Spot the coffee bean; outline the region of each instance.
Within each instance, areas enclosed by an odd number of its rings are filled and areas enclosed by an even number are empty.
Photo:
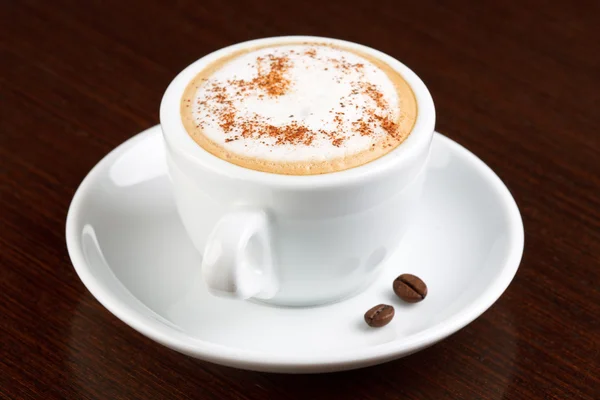
[[[380,304],[372,308],[367,311],[364,316],[365,321],[369,326],[374,327],[382,327],[386,325],[393,319],[395,312],[393,306],[388,305],[384,304]]]
[[[396,295],[403,300],[410,303],[414,303],[422,301],[427,295],[427,285],[419,278],[410,274],[403,274],[394,280],[393,285],[393,289]]]

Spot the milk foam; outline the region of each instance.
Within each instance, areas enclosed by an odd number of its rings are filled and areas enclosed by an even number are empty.
[[[209,76],[200,81],[190,101],[192,119],[206,137],[229,152],[248,158],[281,162],[315,162],[345,158],[381,145],[390,135],[378,122],[377,116],[397,120],[401,114],[401,103],[394,83],[383,70],[365,58],[353,52],[325,45],[311,44],[294,44],[258,49],[242,54],[227,62]],[[259,67],[263,74],[269,70],[269,59],[284,59],[287,67],[281,74],[289,84],[282,95],[270,95],[260,88],[250,87],[240,93],[240,87],[230,83],[240,81],[249,82],[259,76]],[[277,127],[284,127],[290,125],[308,128],[310,140],[296,143],[280,140],[276,137],[255,134],[249,137],[244,137],[242,128],[238,125],[243,122],[266,124]],[[224,127],[222,115],[234,111],[233,125],[228,129]],[[219,93],[227,98],[225,105],[215,100],[215,87],[222,88]],[[368,134],[357,128],[368,125]],[[372,90],[370,95],[365,89],[366,82]]]

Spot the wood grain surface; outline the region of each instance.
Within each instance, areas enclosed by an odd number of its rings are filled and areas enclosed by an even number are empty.
[[[274,0],[70,1],[1,0],[0,4],[0,185],[0,399],[317,399],[594,399],[600,393],[600,30],[600,1],[382,1],[344,2],[310,1],[282,2]],[[88,292],[74,272],[66,250],[64,232],[67,209],[76,188],[92,166],[117,145],[138,132],[158,123],[158,108],[163,91],[174,76],[192,61],[218,48],[247,39],[285,34],[310,34],[342,38],[375,47],[403,61],[421,76],[433,95],[438,115],[437,129],[476,153],[497,172],[513,193],[522,212],[526,231],[524,258],[515,279],[500,300],[480,318],[445,341],[410,357],[367,369],[333,374],[296,376],[249,372],[217,366],[175,353],[138,334],[105,310]]]

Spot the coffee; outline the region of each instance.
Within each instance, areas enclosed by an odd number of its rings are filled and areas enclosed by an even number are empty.
[[[410,303],[414,303],[422,301],[427,295],[427,285],[418,277],[411,274],[402,274],[393,281],[393,289],[396,295],[403,300]]]
[[[187,132],[194,141],[211,154],[229,162],[246,168],[273,173],[295,175],[308,175],[335,172],[359,166],[385,155],[402,143],[411,132],[417,116],[416,100],[411,88],[401,75],[385,63],[369,54],[329,44],[302,42],[249,48],[237,51],[219,59],[206,67],[189,83],[181,99],[181,117]]]
[[[367,311],[364,316],[364,319],[367,324],[372,327],[382,327],[388,324],[393,318],[395,314],[394,306],[384,304],[380,304],[375,306]]]

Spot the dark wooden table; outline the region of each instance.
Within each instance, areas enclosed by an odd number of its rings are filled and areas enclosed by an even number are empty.
[[[409,399],[598,399],[600,388],[600,49],[600,1],[453,2],[437,1],[330,3],[326,1],[300,1],[288,4],[273,0],[189,1],[17,1],[5,0],[0,3],[1,160],[0,245],[0,398],[155,399],[195,398],[212,399],[330,398]],[[298,376],[245,372],[188,358],[152,342],[120,322],[94,299],[76,276],[66,251],[64,231],[66,213],[75,190],[92,166],[114,147],[140,131],[158,123],[158,107],[164,89],[177,72],[196,59],[220,47],[247,39],[284,34],[310,34],[342,38],[375,47],[405,62],[423,78],[435,99],[438,113],[438,129],[476,153],[497,172],[514,194],[523,216],[526,233],[524,258],[517,276],[502,298],[483,316],[448,339],[420,353],[384,365],[344,373]]]

